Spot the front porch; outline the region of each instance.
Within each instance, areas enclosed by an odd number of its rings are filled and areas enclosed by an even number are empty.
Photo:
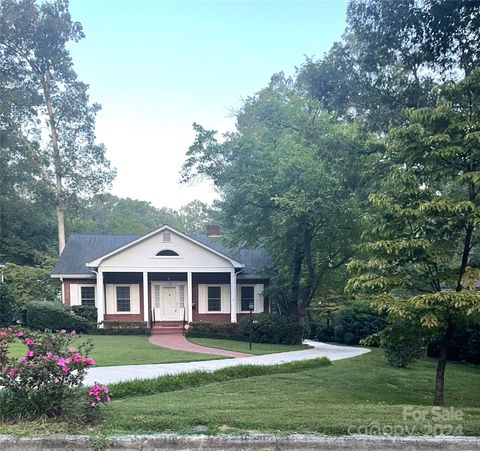
[[[144,322],[157,333],[182,331],[187,323],[194,321],[235,322],[243,315],[248,314],[248,305],[253,303],[255,312],[265,312],[263,293],[264,284],[261,280],[238,279],[236,272],[232,270],[231,272],[152,272],[148,271],[140,272],[98,272],[95,290],[95,303],[98,313],[98,323],[111,322]]]

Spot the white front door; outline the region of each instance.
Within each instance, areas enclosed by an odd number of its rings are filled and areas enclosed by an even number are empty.
[[[154,289],[155,317],[156,321],[178,321],[183,320],[184,310],[184,296],[185,288],[183,285],[165,286],[159,284],[155,284]]]

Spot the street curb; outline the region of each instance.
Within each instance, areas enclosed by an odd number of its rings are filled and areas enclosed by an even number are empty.
[[[393,437],[360,435],[342,436],[295,435],[281,436],[264,434],[234,435],[217,435],[213,436],[199,435],[157,434],[159,435],[133,435],[99,436],[95,437],[84,435],[53,435],[29,437],[23,437],[12,435],[0,435],[0,449],[6,451],[47,449],[52,450],[121,450],[154,450],[158,449],[170,451],[224,450],[247,451],[255,450],[272,451],[292,450],[296,451],[311,450],[420,450],[444,450],[467,451],[480,450],[480,437],[459,437],[443,436],[431,437],[397,436]]]

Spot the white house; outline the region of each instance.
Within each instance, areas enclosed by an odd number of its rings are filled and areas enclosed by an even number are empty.
[[[93,234],[71,234],[51,276],[62,280],[62,301],[68,305],[94,305],[98,309],[98,323],[119,322],[144,322],[156,329],[178,327],[182,324],[194,321],[237,322],[240,316],[248,313],[251,306],[256,313],[270,310],[263,293],[269,279],[261,273],[268,260],[264,252],[256,250],[225,248],[218,239],[219,231],[218,226],[210,226],[207,235],[190,237],[167,225],[145,235]]]

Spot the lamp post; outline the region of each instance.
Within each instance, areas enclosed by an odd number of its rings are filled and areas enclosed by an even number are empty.
[[[249,304],[249,311],[250,325],[249,344],[249,349],[251,352],[252,348],[253,328],[253,316],[254,304],[255,303],[251,302]]]

